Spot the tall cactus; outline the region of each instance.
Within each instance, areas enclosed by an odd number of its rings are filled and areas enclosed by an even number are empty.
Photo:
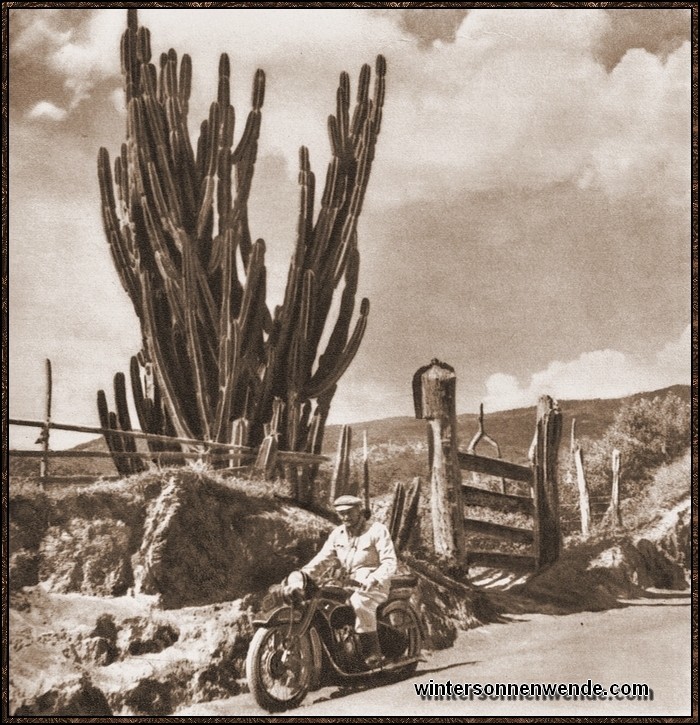
[[[280,449],[320,452],[325,422],[338,381],[358,351],[366,326],[370,303],[364,298],[351,334],[359,267],[357,224],[366,191],[381,122],[386,68],[382,55],[377,58],[374,91],[370,98],[370,67],[362,66],[352,118],[349,75],[341,73],[334,115],[327,120],[332,152],[319,212],[314,217],[315,181],[306,147],[300,148],[300,205],[295,248],[290,265],[284,301],[271,315],[266,304],[265,242],[251,240],[247,207],[254,172],[265,89],[265,74],[259,69],[253,79],[252,106],[238,142],[234,145],[235,111],[230,102],[230,61],[225,53],[220,58],[218,95],[201,127],[195,153],[191,144],[187,120],[192,68],[188,54],[179,61],[174,49],[162,54],[158,66],[151,62],[150,32],[138,24],[136,10],[128,10],[127,28],[122,38],[121,57],[127,105],[126,140],[112,170],[107,149],[99,149],[98,170],[104,226],[114,263],[140,321],[143,341],[140,364],[153,369],[155,394],[162,402],[161,431],[155,431],[156,415],[139,420],[154,432],[166,432],[169,426],[178,436],[230,443],[234,419],[247,419],[248,445],[258,446],[273,415],[273,400],[284,401],[278,422]],[[324,350],[318,354],[337,288],[343,284],[338,314]],[[131,379],[137,409],[145,410],[141,378],[132,361]]]

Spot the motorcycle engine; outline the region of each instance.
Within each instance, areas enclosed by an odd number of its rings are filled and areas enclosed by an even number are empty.
[[[338,663],[342,668],[347,669],[357,662],[361,657],[358,640],[353,627],[349,625],[344,626],[333,629],[336,659]]]

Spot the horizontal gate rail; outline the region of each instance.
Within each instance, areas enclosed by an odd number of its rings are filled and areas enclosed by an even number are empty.
[[[519,543],[532,544],[534,536],[532,529],[528,529],[499,524],[479,519],[475,519],[465,518],[465,533],[483,535],[494,537],[513,543]]]
[[[532,515],[534,511],[534,503],[532,498],[528,497],[491,491],[466,484],[462,484],[463,501],[465,505],[479,506],[496,510],[506,513],[520,513]]]
[[[532,470],[528,467],[501,460],[458,451],[458,459],[461,469],[527,483],[532,483],[533,479]]]

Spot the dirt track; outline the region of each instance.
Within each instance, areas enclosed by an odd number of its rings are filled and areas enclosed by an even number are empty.
[[[289,713],[290,717],[399,715],[430,716],[489,716],[508,715],[537,716],[592,715],[679,716],[691,714],[691,610],[688,595],[669,594],[666,598],[632,600],[623,609],[558,616],[536,614],[513,617],[509,623],[490,625],[461,634],[455,647],[429,656],[413,678],[405,681],[361,691],[344,691],[337,687],[329,687],[311,694],[303,707]],[[415,694],[414,683],[442,683],[584,683],[589,679],[606,687],[613,683],[646,683],[653,691],[653,700],[557,701],[521,700],[506,702],[488,698],[483,700],[423,701]],[[195,706],[178,711],[177,715],[206,716],[267,715],[254,702],[250,694]]]

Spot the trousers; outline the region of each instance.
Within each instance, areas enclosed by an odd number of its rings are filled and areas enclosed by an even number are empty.
[[[355,630],[358,633],[368,633],[377,631],[377,618],[376,614],[378,606],[388,599],[388,593],[384,588],[376,587],[367,591],[354,591],[350,598],[350,602],[354,610],[356,619]]]

